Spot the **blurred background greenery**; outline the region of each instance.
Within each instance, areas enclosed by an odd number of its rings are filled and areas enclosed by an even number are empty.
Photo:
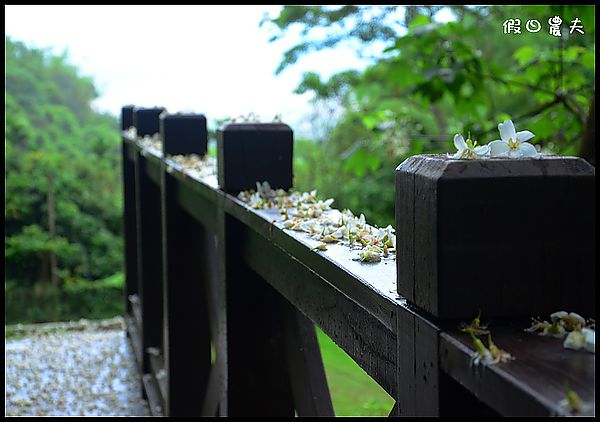
[[[383,44],[385,48],[364,71],[348,70],[324,80],[315,72],[306,73],[295,92],[313,94],[315,138],[295,140],[294,160],[295,188],[302,190],[318,189],[321,197],[335,197],[337,207],[364,213],[370,223],[381,226],[394,223],[394,169],[411,154],[451,152],[454,133],[468,134],[482,144],[498,138],[497,123],[511,118],[519,130],[531,130],[536,136],[532,141],[542,152],[581,156],[594,163],[595,6],[547,6],[448,6],[456,19],[442,24],[434,19],[441,6],[285,6],[278,17],[261,22],[276,32],[272,40],[284,38],[291,28],[301,29],[305,41],[287,50],[276,73],[283,72],[305,54],[350,42],[359,54],[373,54],[370,46]],[[123,313],[123,279],[122,200],[119,126],[118,117],[93,111],[91,103],[98,96],[92,80],[81,76],[65,54],[58,56],[30,47],[17,40],[6,38],[5,121],[5,322],[9,324],[89,318],[107,318]],[[394,402],[341,351],[320,332],[320,340],[338,414],[386,414]],[[559,38],[548,34],[547,18],[558,15],[563,19],[563,34]],[[503,34],[502,23],[508,18],[521,18],[521,34]],[[406,7],[400,35],[390,18],[398,7]],[[527,19],[538,19],[544,28],[538,33],[529,33],[524,26]],[[584,25],[585,34],[569,33],[570,22],[577,17]],[[356,397],[370,398],[358,403]]]

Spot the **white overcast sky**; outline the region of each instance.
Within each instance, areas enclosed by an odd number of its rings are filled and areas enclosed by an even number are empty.
[[[204,113],[209,120],[255,113],[264,121],[269,121],[277,114],[297,132],[310,133],[310,94],[298,95],[293,93],[304,71],[315,71],[325,78],[338,71],[365,67],[368,61],[359,59],[351,47],[342,47],[309,54],[275,77],[274,72],[286,49],[300,41],[297,33],[272,43],[267,42],[273,33],[270,25],[258,26],[265,12],[274,18],[282,7],[274,5],[200,6],[123,6],[115,5],[93,6],[5,5],[5,34],[36,48],[49,48],[58,55],[67,49],[70,62],[78,67],[83,75],[92,77],[100,95],[94,104],[97,109],[118,115],[122,105],[165,106],[170,112],[189,111]]]
[[[36,6],[14,5],[5,7],[5,35],[39,48],[50,48],[58,54],[67,49],[70,61],[80,69],[82,74],[93,78],[100,95],[94,105],[97,109],[118,115],[122,105],[165,106],[170,112],[183,111],[203,112],[209,120],[253,112],[266,121],[278,114],[293,127],[300,126],[311,109],[309,104],[310,94],[298,95],[291,93],[300,81],[302,72],[312,70],[326,77],[340,70],[364,67],[365,62],[358,59],[351,49],[337,48],[332,51],[312,54],[275,77],[274,72],[286,49],[300,39],[295,37],[272,43],[267,42],[272,33],[267,26],[259,27],[259,23],[265,12],[275,17],[282,6],[156,6]]]

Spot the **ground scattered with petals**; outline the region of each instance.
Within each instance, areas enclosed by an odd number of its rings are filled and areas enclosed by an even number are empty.
[[[90,323],[84,330],[41,330],[28,333],[25,337],[17,339],[5,339],[5,416],[21,415],[86,416],[97,415],[132,416],[136,415],[143,416],[149,415],[147,403],[141,397],[140,379],[137,373],[131,348],[123,328],[106,329]]]

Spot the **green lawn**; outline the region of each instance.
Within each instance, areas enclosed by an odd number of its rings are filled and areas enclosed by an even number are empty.
[[[317,333],[330,391],[336,416],[387,416],[394,405],[394,400],[371,378],[341,349],[317,327]]]

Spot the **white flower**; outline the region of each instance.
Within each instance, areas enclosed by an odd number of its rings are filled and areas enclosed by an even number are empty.
[[[585,335],[580,331],[574,331],[570,333],[565,339],[563,343],[563,347],[568,349],[579,350],[584,347],[585,343]]]
[[[361,262],[377,262],[381,261],[381,256],[380,258],[379,250],[375,247],[366,247],[360,251],[360,253],[356,259],[355,257],[355,260],[359,260]]]
[[[264,201],[259,192],[256,192],[250,196],[250,198],[249,203],[251,207],[255,209],[259,209],[263,207],[264,203]]]
[[[360,228],[364,228],[366,223],[366,221],[365,217],[361,212],[361,214],[358,221],[357,222],[357,227]]]
[[[563,343],[563,347],[566,348],[576,350],[584,349],[590,352],[595,353],[595,331],[584,327],[581,331],[578,330],[570,332]]]
[[[262,183],[256,182],[257,190],[258,193],[261,194],[266,195],[271,191],[271,187],[267,180]]]
[[[524,131],[516,132],[513,122],[510,120],[505,120],[504,122],[499,124],[498,127],[500,134],[502,140],[496,140],[489,143],[490,153],[492,157],[508,157],[512,158],[527,157],[534,157],[538,156],[538,153],[534,146],[530,143],[526,142],[527,141],[535,136],[531,131]]]
[[[461,134],[456,134],[454,138],[454,144],[457,149],[456,153],[452,155],[448,154],[448,158],[459,159],[473,159],[483,157],[489,154],[490,150],[489,146],[485,145],[479,146],[475,146],[469,138],[466,142]]]

